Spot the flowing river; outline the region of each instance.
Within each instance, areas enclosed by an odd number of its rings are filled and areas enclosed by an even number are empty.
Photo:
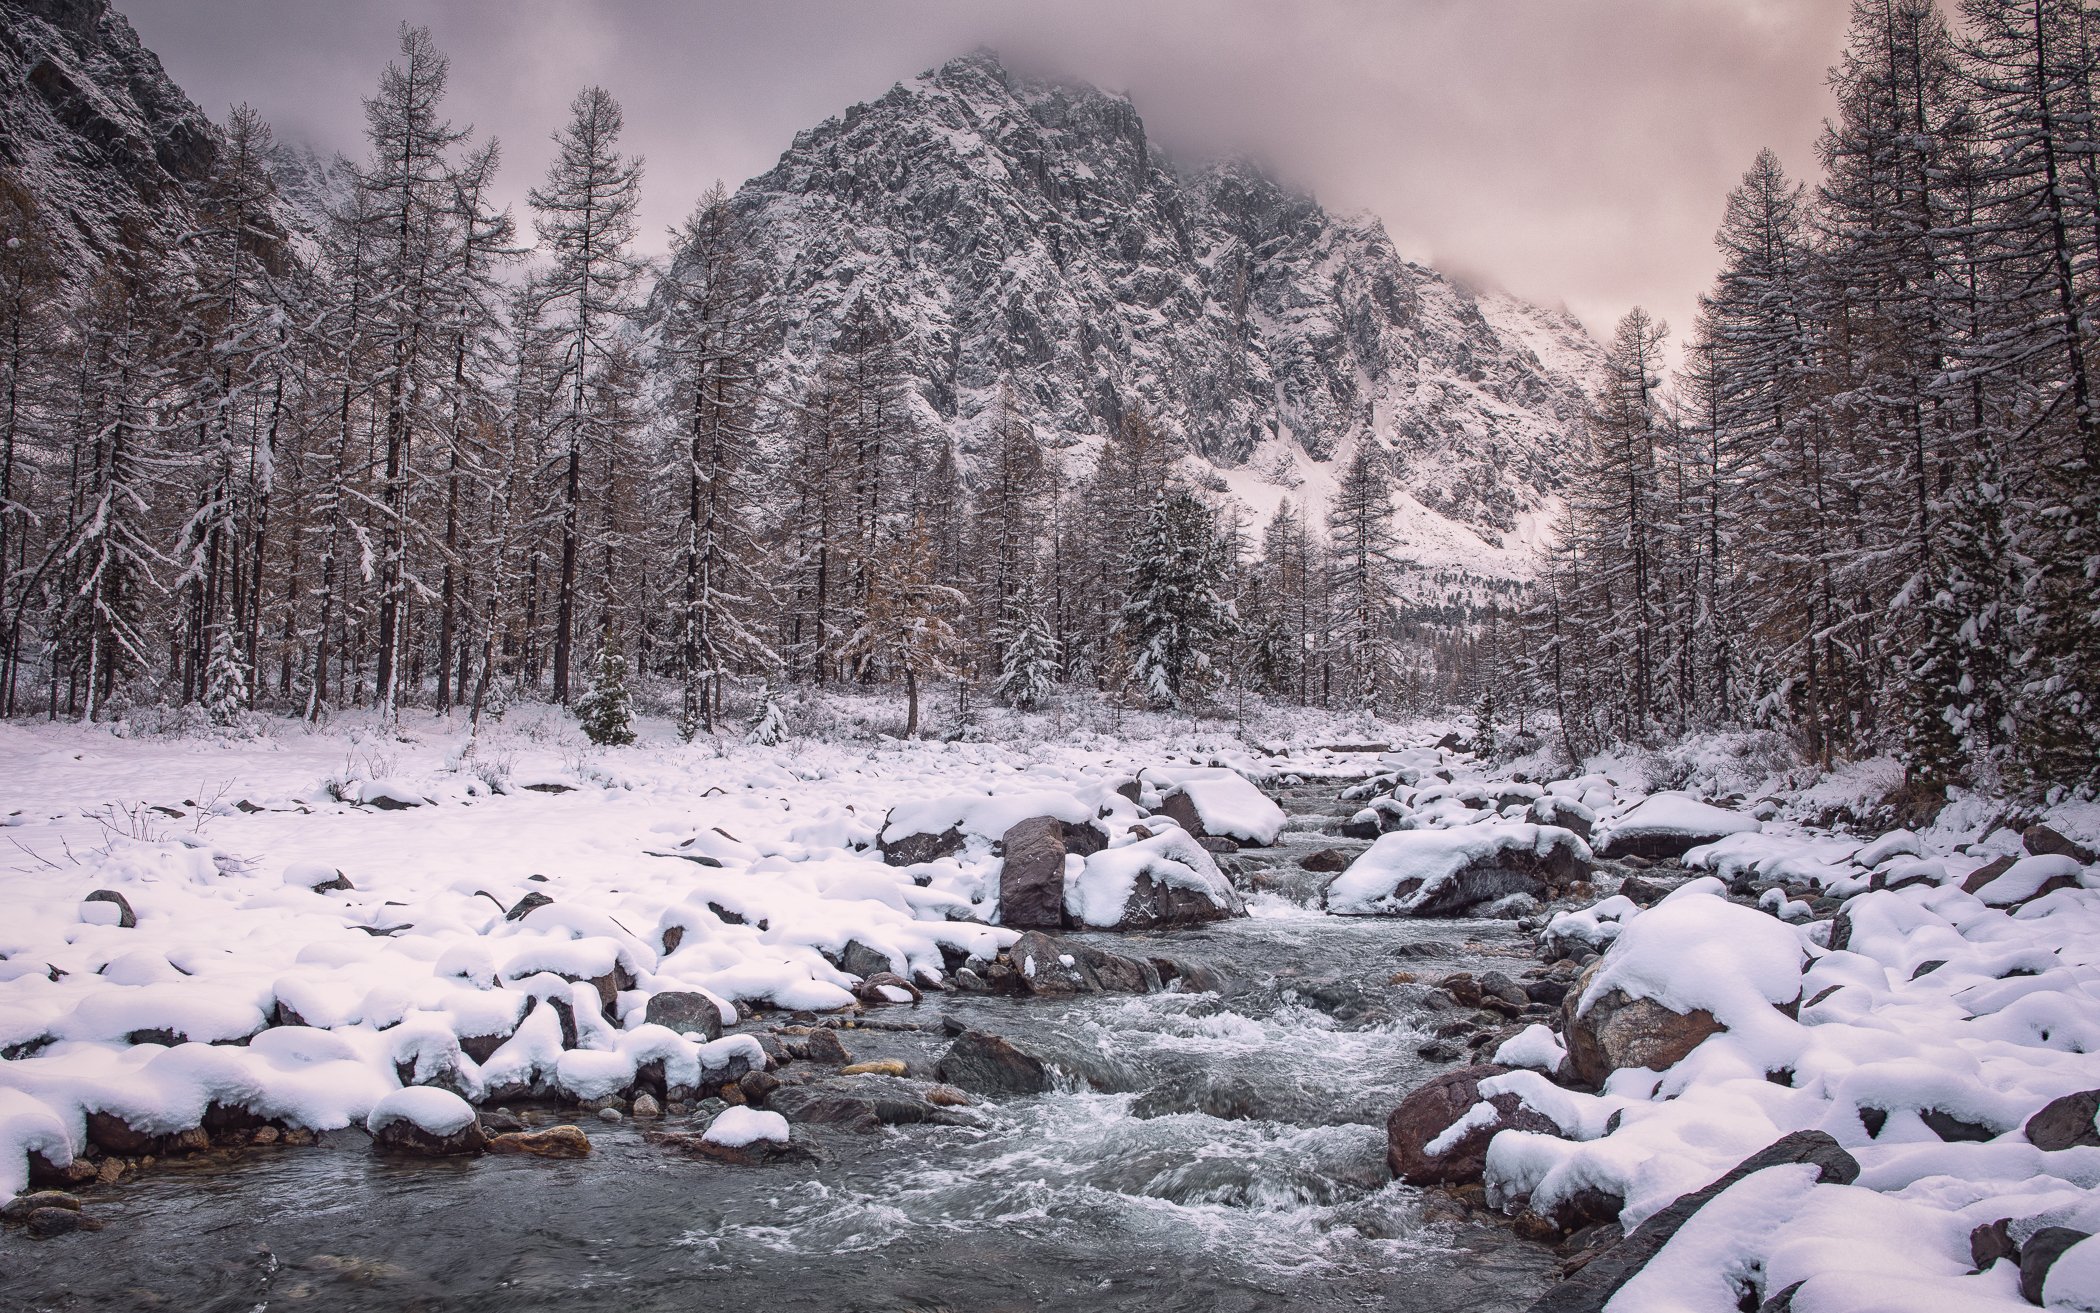
[[[1328,783],[1283,790],[1293,821],[1280,847],[1226,860],[1253,895],[1252,918],[1168,934],[1082,936],[1112,951],[1205,964],[1230,982],[1216,994],[1093,995],[1058,1001],[931,993],[917,1009],[889,1008],[838,1034],[856,1060],[896,1057],[929,1068],[947,1043],[943,1022],[1001,1034],[1056,1064],[1065,1077],[1052,1093],[978,1101],[979,1125],[890,1127],[871,1134],[797,1126],[820,1160],[744,1168],[688,1158],[646,1142],[643,1123],[582,1120],[595,1146],[589,1159],[388,1160],[371,1155],[360,1132],[329,1135],[322,1145],[175,1162],[89,1197],[106,1229],[36,1245],[11,1239],[0,1272],[8,1308],[238,1310],[502,1310],[506,1313],[722,1309],[987,1312],[1143,1308],[1154,1313],[1278,1309],[1519,1310],[1549,1283],[1555,1256],[1495,1225],[1424,1205],[1424,1193],[1392,1182],[1384,1163],[1384,1117],[1410,1087],[1447,1066],[1416,1056],[1451,1007],[1394,976],[1515,965],[1526,944],[1507,922],[1333,919],[1315,910],[1319,878],[1300,874],[1295,859],[1324,847],[1361,848],[1324,832],[1347,810]]]

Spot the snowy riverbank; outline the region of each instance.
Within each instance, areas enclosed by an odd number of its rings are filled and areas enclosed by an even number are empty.
[[[1574,967],[1556,1016],[1509,1035],[1486,1065],[1447,1078],[1394,1116],[1395,1165],[1481,1155],[1472,1170],[1490,1203],[1539,1233],[1570,1237],[1575,1277],[1540,1308],[1874,1310],[2100,1307],[2100,1191],[2100,1131],[2093,1122],[2100,1079],[2100,807],[2073,803],[2023,814],[1977,798],[1957,798],[1929,829],[1849,836],[1801,823],[1831,810],[1845,780],[1795,794],[1729,797],[1720,809],[1683,794],[1642,795],[1634,762],[1620,773],[1550,783],[1536,796],[1578,801],[1598,863],[1595,900],[1544,921],[1541,954]],[[1500,771],[1400,772],[1384,824],[1433,827],[1441,850],[1491,847],[1461,836],[1502,832],[1532,843],[1525,787]],[[1707,1200],[1696,1194],[1774,1143],[1792,1146]]]

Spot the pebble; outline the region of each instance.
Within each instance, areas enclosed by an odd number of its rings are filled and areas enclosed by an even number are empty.
[[[623,1120],[623,1115],[618,1109],[607,1107],[599,1110],[597,1115],[600,1120],[607,1123],[617,1123]]]
[[[632,1105],[632,1116],[638,1119],[655,1119],[663,1116],[663,1109],[653,1095],[642,1093],[635,1098]]]

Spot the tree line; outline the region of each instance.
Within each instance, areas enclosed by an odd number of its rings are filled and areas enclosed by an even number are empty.
[[[191,708],[221,724],[263,708],[319,720],[344,707],[482,712],[520,694],[568,703],[633,668],[660,682],[685,734],[709,733],[771,683],[902,686],[916,734],[922,684],[953,680],[1026,708],[1081,687],[1160,707],[1215,703],[1235,690],[1340,707],[1446,701],[1464,658],[1464,640],[1395,606],[1390,455],[1368,440],[1350,457],[1326,506],[1287,502],[1257,531],[1237,504],[1189,481],[1169,443],[1136,407],[1083,469],[1061,464],[1026,421],[1002,409],[989,449],[967,463],[915,403],[894,310],[871,288],[850,306],[810,385],[788,396],[770,370],[781,336],[759,244],[719,185],[702,196],[658,260],[636,253],[641,161],[621,151],[621,107],[600,87],[577,95],[546,178],[527,194],[533,240],[491,199],[501,148],[453,127],[443,111],[449,63],[425,30],[409,26],[365,107],[367,151],[311,222],[295,221],[279,191],[270,126],[244,106],[220,129],[213,164],[167,232],[132,229],[93,262],[68,260],[22,178],[0,179],[0,714],[109,719],[145,704]]]
[[[1954,23],[1928,0],[1855,0],[1847,46],[1829,78],[1837,106],[1819,141],[1820,181],[1797,183],[1764,151],[1728,198],[1717,240],[1723,262],[1668,386],[1662,377],[1665,327],[1637,308],[1621,321],[1610,346],[1560,542],[1518,631],[1526,697],[1555,712],[1567,756],[1712,725],[1782,725],[1816,763],[1893,750],[1926,801],[1958,782],[2037,791],[2100,782],[2100,418],[2094,411],[2095,292],[2100,290],[2100,13],[2080,0],[1964,0]]]

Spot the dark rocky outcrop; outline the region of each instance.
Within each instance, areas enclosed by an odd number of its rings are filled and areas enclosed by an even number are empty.
[[[1817,1180],[1831,1184],[1850,1184],[1858,1178],[1860,1165],[1827,1134],[1814,1130],[1794,1132],[1748,1158],[1708,1186],[1681,1197],[1643,1222],[1639,1227],[1532,1304],[1530,1313],[1600,1313],[1619,1289],[1643,1268],[1693,1215],[1724,1190],[1758,1170],[1790,1164],[1813,1164],[1818,1170]]]
[[[866,978],[896,970],[901,964],[892,958],[890,954],[856,939],[850,939],[836,959],[836,965],[847,974]]]
[[[1073,940],[1057,939],[1035,930],[1023,934],[1005,953],[992,978],[993,988],[1031,995],[1048,996],[1109,992],[1138,993],[1155,992],[1163,986],[1159,971],[1149,962],[1116,954]]]
[[[2090,865],[2100,862],[2100,854],[2096,854],[2093,849],[2072,839],[2047,824],[2037,823],[2026,827],[2021,836],[2023,845],[2028,853],[2035,855],[2060,855],[2069,857],[2083,865]]]
[[[959,854],[964,848],[964,837],[958,828],[952,826],[938,833],[915,833],[901,836],[893,840],[886,837],[878,838],[878,850],[885,864],[897,867],[905,867]]]
[[[1193,799],[1186,791],[1178,788],[1171,788],[1162,794],[1156,812],[1173,820],[1189,835],[1200,840],[1209,834],[1202,821]]]
[[[2019,1258],[2021,1295],[2031,1304],[2042,1307],[2049,1273],[2058,1260],[2072,1247],[2090,1239],[2090,1234],[2064,1227],[2053,1226],[2040,1229],[2021,1246]]]
[[[2056,1151],[2077,1147],[2100,1147],[2100,1130],[2096,1130],[2095,1117],[2100,1111],[2100,1089],[2072,1093],[2053,1100],[2032,1116],[2025,1125],[2025,1135],[2039,1150]]]
[[[644,1018],[647,1023],[662,1025],[680,1034],[698,1033],[708,1040],[719,1038],[722,1032],[722,1022],[719,1007],[705,995],[687,991],[664,991],[653,995],[647,1004]]]

